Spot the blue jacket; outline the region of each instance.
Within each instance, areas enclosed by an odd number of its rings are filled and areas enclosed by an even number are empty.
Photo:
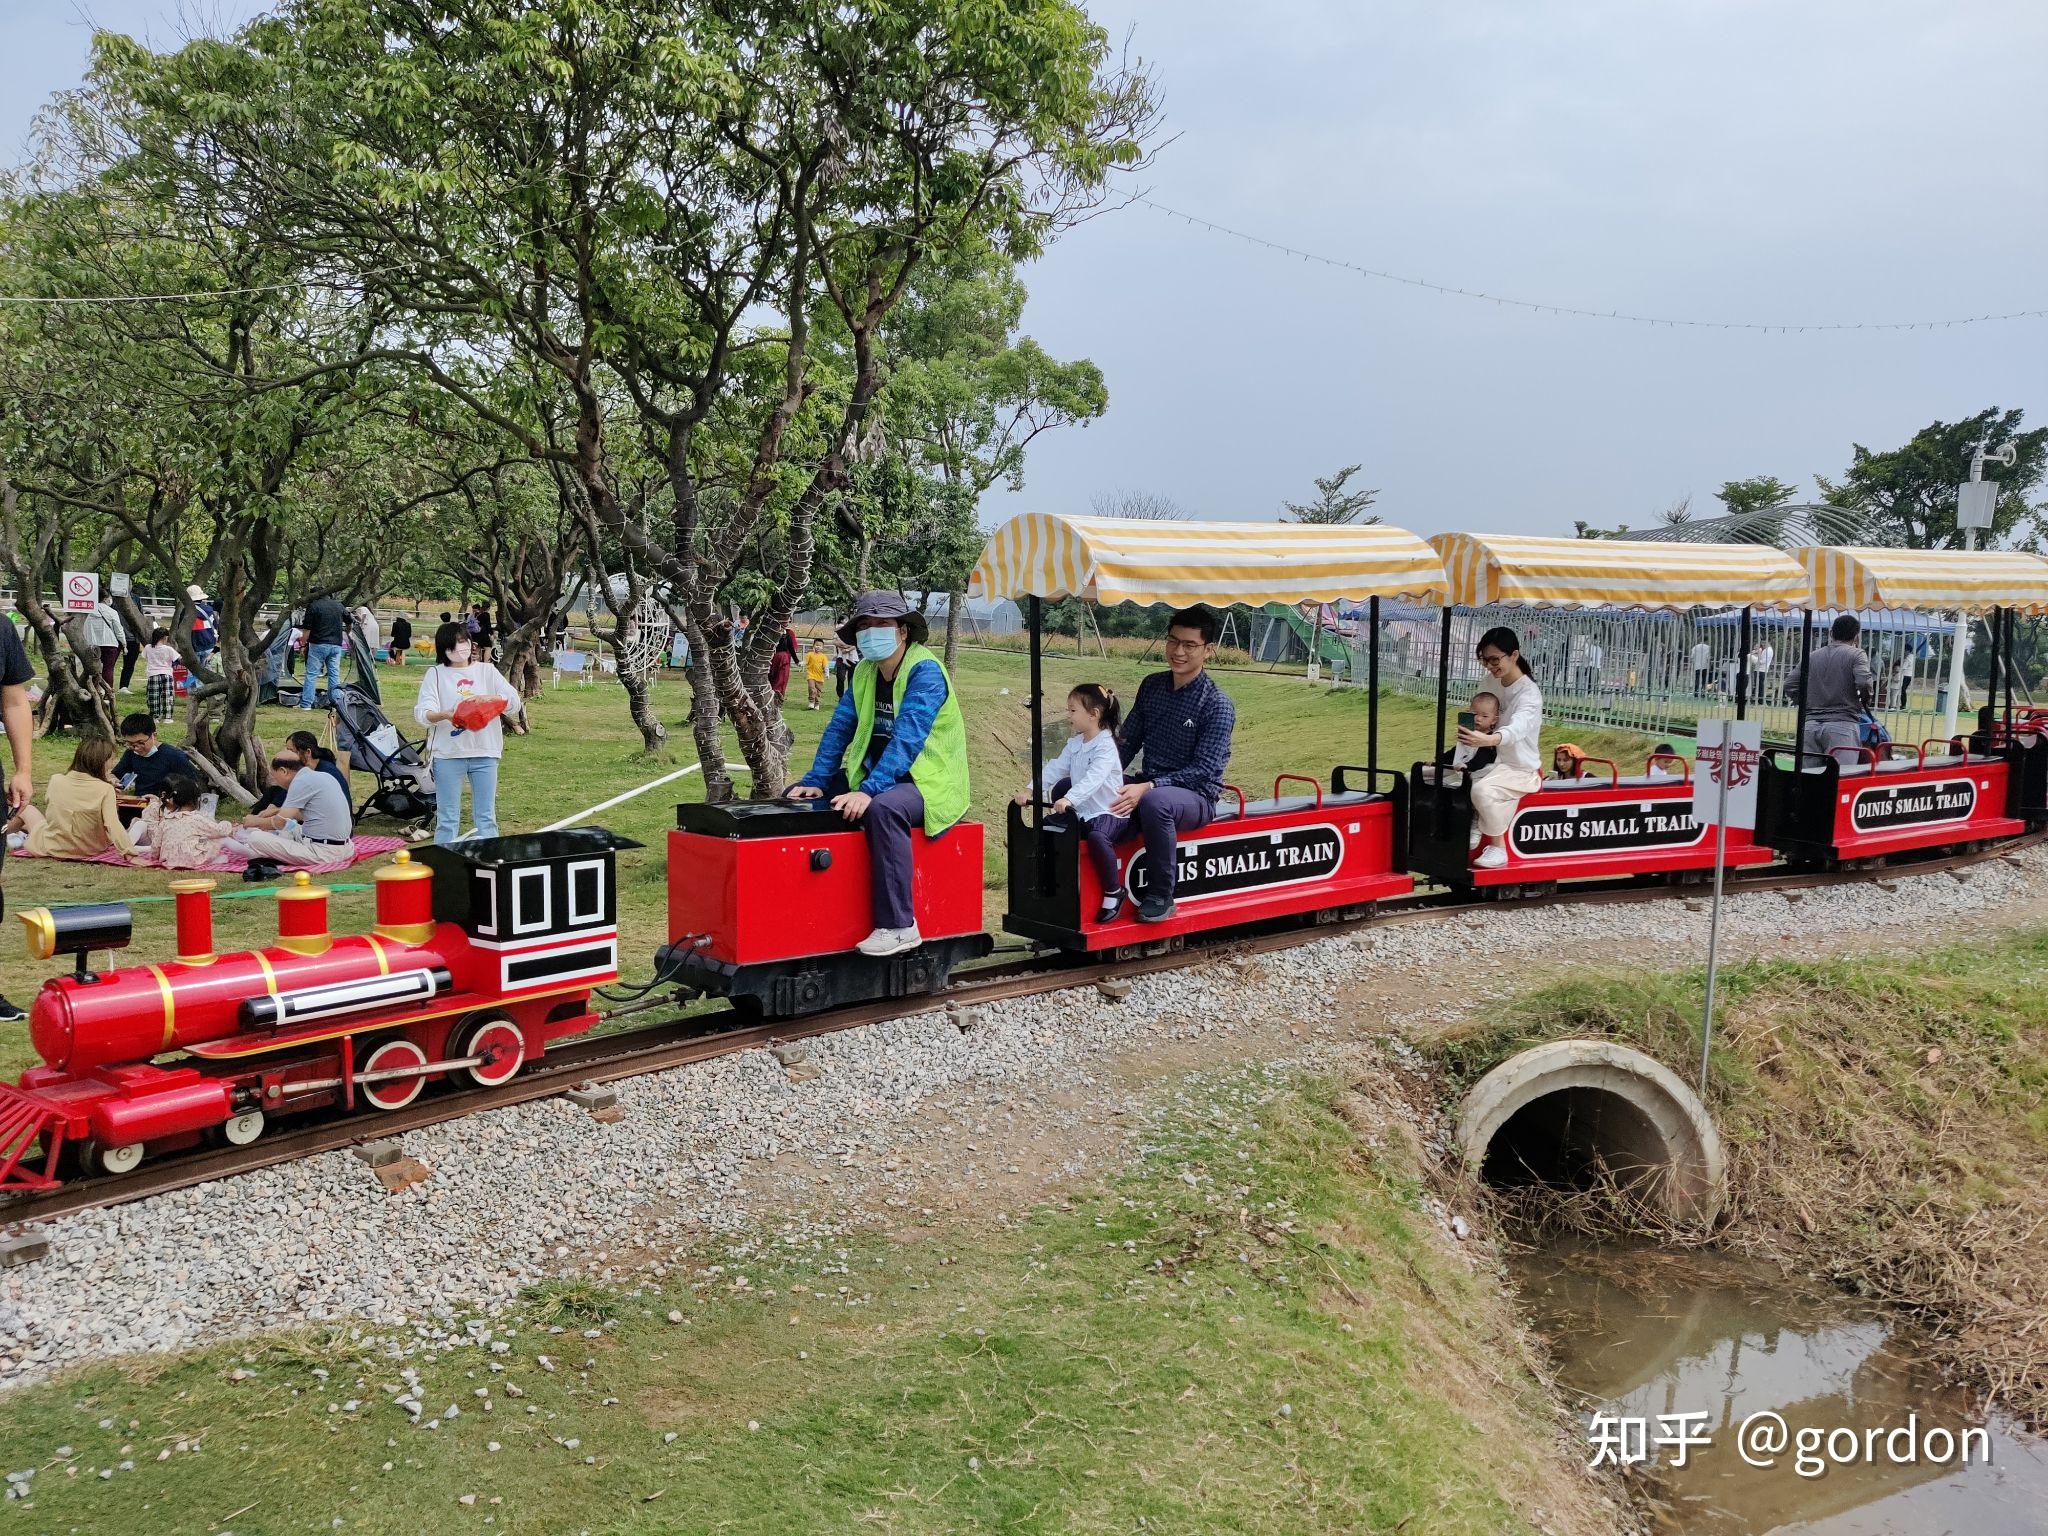
[[[897,676],[892,736],[870,772],[856,788],[871,797],[907,779],[910,765],[923,748],[948,693],[943,669],[936,663],[922,662]],[[822,737],[811,769],[800,782],[804,785],[829,791],[835,771],[853,737],[857,723],[853,691],[841,695]]]

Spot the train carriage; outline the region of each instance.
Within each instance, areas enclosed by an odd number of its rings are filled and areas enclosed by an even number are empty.
[[[1283,774],[1267,798],[1253,799],[1232,785],[1209,825],[1180,835],[1174,915],[1160,923],[1141,923],[1131,902],[1107,924],[1095,918],[1103,897],[1078,818],[1050,813],[1046,785],[1036,785],[1032,805],[1008,812],[1009,886],[1005,930],[1076,953],[1182,941],[1189,934],[1323,913],[1352,914],[1414,889],[1408,870],[1406,786],[1402,775],[1379,768],[1377,645],[1372,650],[1365,763],[1332,768],[1327,786],[1311,774]],[[1246,604],[1365,601],[1376,637],[1381,599],[1439,604],[1446,589],[1440,561],[1426,542],[1398,528],[1135,521],[1025,513],[991,535],[970,584],[978,595],[1023,600],[1029,633],[1031,750],[1033,780],[1046,759],[1042,694],[1042,604],[1068,595],[1099,604]],[[1144,893],[1150,873],[1135,831],[1117,849],[1121,879],[1133,897]]]
[[[1651,754],[1640,773],[1593,759],[1594,772],[1570,779],[1548,778],[1519,804],[1505,841],[1506,863],[1496,868],[1473,867],[1471,785],[1464,774],[1420,763],[1411,771],[1411,857],[1414,869],[1442,885],[1494,890],[1576,879],[1698,875],[1714,867],[1716,842],[1693,816],[1689,764],[1667,754]],[[1703,606],[1741,609],[1741,650],[1749,649],[1749,615],[1754,608],[1794,609],[1810,601],[1804,568],[1782,552],[1765,546],[1632,542],[1455,533],[1430,538],[1445,563],[1450,595],[1442,613],[1436,728],[1439,761],[1447,739],[1453,607],[1509,606],[1536,609],[1617,609],[1686,611]],[[1747,830],[1730,828],[1724,853],[1729,868],[1768,864],[1774,855]],[[1741,719],[1747,710],[1747,670],[1738,675],[1735,713]]]
[[[1986,701],[1967,737],[1855,750],[1852,760],[1803,750],[1807,707],[1802,693],[1792,749],[1767,754],[1759,787],[1759,837],[1789,860],[1828,867],[2006,838],[2048,820],[2048,756],[2040,724],[2031,711],[2017,720],[2007,667],[2014,614],[2048,612],[2048,560],[2018,551],[1945,551],[1811,546],[1789,551],[1808,574],[1810,588],[1799,655],[1814,650],[1814,609],[1956,612],[1984,616],[1991,639],[1990,682]]]

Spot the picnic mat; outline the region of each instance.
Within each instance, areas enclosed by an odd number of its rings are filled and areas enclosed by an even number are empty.
[[[387,836],[355,836],[351,855],[316,864],[291,866],[286,873],[302,868],[317,873],[329,873],[344,870],[359,862],[407,846],[406,838]],[[220,854],[197,872],[242,872],[249,862],[248,854],[223,845]],[[109,849],[91,859],[72,861],[135,867],[161,868],[153,863],[135,863],[115,850]],[[8,853],[10,858],[36,857],[23,851]]]

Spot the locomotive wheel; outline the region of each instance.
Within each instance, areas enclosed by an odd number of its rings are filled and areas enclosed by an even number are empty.
[[[464,1027],[458,1048],[450,1054],[461,1057],[489,1054],[493,1058],[464,1069],[472,1083],[482,1087],[496,1087],[512,1079],[523,1067],[526,1057],[525,1037],[516,1024],[501,1015],[491,1015]]]
[[[407,1107],[423,1090],[426,1080],[425,1074],[359,1084],[359,1092],[365,1102],[378,1110],[393,1111]],[[359,1072],[366,1073],[424,1066],[427,1059],[423,1050],[408,1038],[396,1037],[384,1041],[373,1048],[360,1064]]]
[[[85,1159],[91,1172],[118,1175],[132,1172],[144,1158],[144,1145],[139,1142],[121,1146],[107,1147],[93,1146]]]
[[[221,1126],[222,1137],[229,1145],[239,1147],[250,1145],[260,1137],[265,1127],[265,1116],[261,1110],[252,1110],[231,1118]]]

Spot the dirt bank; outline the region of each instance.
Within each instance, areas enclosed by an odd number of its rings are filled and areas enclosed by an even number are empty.
[[[2048,1418],[2048,1187],[2038,1173],[2048,1142],[2048,930],[2020,927],[1915,953],[1898,946],[1830,960],[1755,960],[1724,970],[1708,1099],[1729,1153],[1730,1202],[1718,1226],[1700,1241],[1763,1258],[1915,1314],[1953,1369],[2013,1416],[2037,1425]],[[1699,973],[1577,974],[1440,1034],[1430,1050],[1447,1067],[1453,1092],[1527,1043],[1566,1037],[1606,1037],[1632,1044],[1667,1062],[1697,1060],[1701,996]]]

